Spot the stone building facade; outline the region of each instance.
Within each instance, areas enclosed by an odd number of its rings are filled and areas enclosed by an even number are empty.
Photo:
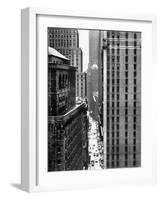
[[[70,65],[70,60],[53,48],[49,47],[48,50],[48,171],[74,170],[82,170],[84,167],[86,170],[86,166],[88,162],[88,157],[85,157],[88,151],[87,128],[88,130],[87,117],[87,107],[86,103],[81,103],[80,105],[76,105],[76,95],[75,90],[76,84],[75,80],[76,72],[76,68]]]

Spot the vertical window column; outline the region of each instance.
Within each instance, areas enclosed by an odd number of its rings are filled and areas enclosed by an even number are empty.
[[[136,129],[137,117],[136,113],[137,105],[137,46],[136,48],[137,41],[136,43],[137,36],[135,32],[134,37],[134,61],[133,76],[133,95],[134,93],[133,97],[134,95],[133,104],[133,166],[136,166]]]
[[[126,32],[125,35],[126,40],[125,41],[125,128],[124,126],[125,130],[125,167],[129,166],[128,165],[128,66],[129,68],[128,63],[129,59],[128,54],[128,32]]]
[[[119,136],[120,136],[119,132],[120,116],[120,109],[119,105],[120,101],[120,82],[119,84],[120,76],[120,49],[118,45],[117,47],[117,68],[116,73],[117,71],[117,76],[116,81],[117,79],[116,88],[117,88],[116,91],[117,96],[116,105],[116,117],[117,115],[116,122],[117,120],[116,127],[116,164],[118,168],[120,163],[119,146]],[[119,44],[119,37],[120,39],[119,35],[117,36],[118,42]]]

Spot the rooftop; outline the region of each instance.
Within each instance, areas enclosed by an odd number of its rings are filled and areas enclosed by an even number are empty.
[[[65,60],[70,60],[68,58],[63,55],[55,49],[51,47],[48,47],[48,55],[51,55]]]

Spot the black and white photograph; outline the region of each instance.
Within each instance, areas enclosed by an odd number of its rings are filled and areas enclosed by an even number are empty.
[[[121,30],[92,30],[61,27],[48,27],[47,32],[47,38],[48,44],[47,48],[48,60],[48,172],[61,171],[84,170],[96,170],[116,168],[128,168],[141,167],[141,72],[141,32]]]

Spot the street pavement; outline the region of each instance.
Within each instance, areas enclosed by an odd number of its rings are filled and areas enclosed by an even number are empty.
[[[98,122],[94,120],[90,114],[89,115],[89,129],[88,134],[89,148],[90,162],[88,169],[89,170],[98,170],[103,168],[103,162],[102,164],[101,160],[103,160],[102,152],[103,154],[102,143],[100,142],[98,126]]]

